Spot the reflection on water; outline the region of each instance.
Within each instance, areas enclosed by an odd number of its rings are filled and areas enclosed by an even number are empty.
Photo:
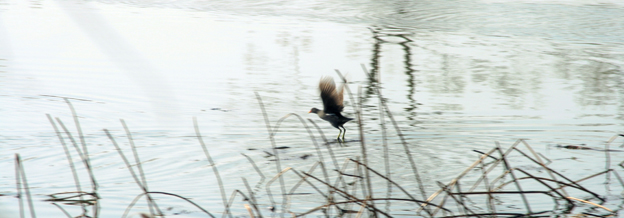
[[[621,75],[621,71],[618,66],[611,65],[612,64],[589,60],[583,68],[583,72],[579,72],[579,79],[583,82],[581,90],[579,90],[579,96],[577,100],[580,105],[585,106],[601,106],[616,105],[618,100],[619,92],[623,81]]]
[[[369,28],[373,35],[373,39],[375,39],[375,43],[373,44],[370,74],[368,87],[365,93],[364,99],[367,99],[376,92],[373,89],[375,84],[371,84],[377,81],[381,81],[380,75],[380,62],[382,50],[381,47],[385,44],[396,45],[400,46],[403,54],[403,58],[402,62],[404,66],[404,72],[407,77],[406,80],[408,89],[406,97],[409,103],[405,110],[410,115],[405,118],[415,121],[416,111],[418,104],[414,96],[416,89],[416,83],[414,74],[418,72],[412,68],[412,58],[410,43],[413,41],[409,39],[409,35],[414,35],[407,30],[398,28],[380,28],[378,27],[374,29]]]
[[[193,134],[191,119],[197,117],[210,150],[225,180],[227,191],[240,188],[240,175],[249,175],[247,160],[237,154],[242,152],[257,161],[260,169],[273,175],[275,169],[265,152],[270,145],[254,92],[262,95],[270,121],[274,122],[286,113],[298,113],[306,120],[309,107],[321,105],[317,90],[318,79],[324,75],[334,75],[334,68],[348,75],[349,85],[355,94],[360,86],[363,90],[364,130],[375,167],[382,168],[380,144],[387,142],[394,161],[388,164],[397,170],[393,178],[409,180],[411,171],[402,171],[405,157],[393,128],[379,127],[379,103],[374,89],[379,86],[422,171],[427,191],[436,189],[435,182],[449,180],[474,159],[473,150],[487,150],[498,140],[504,145],[518,138],[530,139],[536,150],[557,160],[560,167],[577,169],[570,175],[580,177],[583,172],[604,168],[604,154],[548,150],[546,145],[582,143],[597,147],[624,127],[624,43],[624,5],[606,1],[401,1],[208,1],[202,0],[180,1],[17,1],[0,5],[0,129],[0,167],[11,170],[13,154],[19,152],[26,160],[25,167],[38,193],[54,193],[61,187],[69,187],[67,169],[58,142],[45,117],[46,112],[67,122],[72,119],[62,98],[81,99],[73,101],[93,152],[93,161],[104,194],[138,192],[101,129],[108,128],[114,136],[124,139],[118,118],[128,121],[145,164],[151,189],[169,191],[193,198],[218,211],[220,201],[211,176]],[[277,146],[288,146],[280,155],[289,166],[307,168],[316,160],[310,149],[312,145],[297,120],[286,119],[276,137]],[[117,217],[131,199],[107,196],[102,217]],[[351,157],[359,152],[359,146],[348,144],[335,149],[337,157]],[[11,172],[0,173],[4,181],[0,186],[12,191]],[[354,138],[357,124],[353,122],[346,127]],[[38,203],[42,211],[59,212],[43,203]],[[346,115],[351,117],[354,102],[347,102]],[[322,132],[334,134],[335,129],[322,124]],[[371,78],[363,74],[361,64],[370,72]],[[620,154],[613,154],[613,160],[623,159]],[[381,135],[387,129],[388,141]]]

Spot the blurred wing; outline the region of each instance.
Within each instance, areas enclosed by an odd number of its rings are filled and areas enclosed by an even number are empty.
[[[336,91],[336,102],[341,108],[341,112],[344,107],[343,102],[343,98],[344,84],[341,84],[337,90]]]
[[[336,91],[335,83],[331,77],[322,77],[319,83],[319,88],[321,92],[321,98],[323,102],[324,108],[324,113],[339,113],[343,110],[342,99],[342,90],[340,90],[340,96]]]

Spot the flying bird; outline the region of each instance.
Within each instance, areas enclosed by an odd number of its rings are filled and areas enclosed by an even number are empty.
[[[323,111],[316,108],[312,108],[308,113],[315,113],[322,119],[329,122],[332,126],[340,130],[337,140],[340,141],[340,137],[342,133],[342,141],[344,141],[346,130],[343,125],[347,122],[354,119],[342,116],[341,113],[344,107],[343,102],[343,95],[344,85],[341,85],[337,90],[333,78],[329,77],[322,77],[319,83],[320,95],[323,102]]]

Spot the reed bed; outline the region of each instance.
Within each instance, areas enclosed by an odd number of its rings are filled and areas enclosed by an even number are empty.
[[[624,183],[615,169],[610,168],[610,144],[622,135],[615,135],[605,143],[606,167],[584,178],[574,180],[548,166],[550,161],[544,156],[536,152],[526,141],[521,139],[506,147],[497,144],[487,152],[475,151],[480,154],[472,164],[450,181],[438,182],[434,184],[423,184],[416,161],[412,157],[409,144],[403,137],[401,131],[382,95],[377,78],[364,69],[370,80],[376,81],[377,87],[373,88],[377,95],[382,138],[384,169],[376,169],[370,166],[363,124],[361,101],[362,89],[358,86],[356,97],[346,85],[347,93],[357,118],[359,138],[356,142],[361,146],[361,153],[339,161],[333,151],[335,143],[328,140],[314,120],[303,118],[293,113],[284,116],[274,123],[269,120],[260,94],[255,92],[260,110],[263,115],[271,146],[271,155],[275,155],[275,172],[262,172],[251,157],[243,154],[260,178],[253,190],[245,177],[241,178],[244,186],[231,192],[229,198],[217,167],[202,137],[197,119],[192,119],[198,144],[202,149],[218,183],[219,188],[223,211],[208,211],[199,203],[178,194],[150,190],[130,131],[124,120],[119,120],[126,134],[132,155],[127,155],[107,129],[102,129],[123,161],[141,192],[128,205],[121,217],[128,217],[138,201],[145,200],[149,210],[140,212],[140,217],[161,217],[166,216],[157,201],[159,195],[180,199],[210,217],[237,217],[241,216],[258,217],[270,216],[289,217],[321,216],[332,217],[382,217],[405,216],[438,217],[546,217],[569,214],[580,217],[617,217],[620,209],[603,206],[607,200],[602,192],[584,187],[583,182],[601,176],[605,178],[605,185],[617,184],[624,189]],[[47,115],[65,153],[74,179],[75,189],[47,195],[49,202],[57,207],[68,217],[98,217],[100,212],[98,183],[94,175],[89,158],[88,147],[82,132],[77,114],[69,100],[64,99],[72,113],[77,136],[73,135],[60,119]],[[309,136],[318,158],[308,169],[298,169],[282,166],[275,138],[283,121],[290,118],[298,121]],[[387,126],[391,126],[397,133],[408,164],[404,165],[412,172],[410,184],[414,189],[405,188],[406,182],[394,180],[388,152]],[[20,155],[15,154],[15,180],[20,217],[37,217]],[[90,182],[81,181],[75,164],[83,164]],[[296,193],[304,189],[314,191],[305,197],[309,201],[302,205]],[[71,214],[63,208],[70,205],[82,207],[82,214]],[[284,180],[285,174],[299,177],[297,182],[287,184]],[[81,163],[74,163],[70,154],[72,149],[80,156]],[[537,175],[525,170],[528,164],[544,173]],[[434,185],[439,188],[433,193],[426,193],[426,185]],[[265,202],[258,202],[258,194],[266,195]],[[346,84],[346,80],[340,72],[335,71]],[[308,202],[318,202],[313,206]],[[618,165],[624,167],[624,161]],[[524,167],[517,167],[521,163]]]

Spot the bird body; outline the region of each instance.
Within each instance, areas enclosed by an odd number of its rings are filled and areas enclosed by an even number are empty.
[[[340,136],[342,133],[342,138],[344,142],[344,133],[346,133],[346,130],[343,125],[347,122],[354,119],[342,116],[341,113],[344,107],[343,102],[343,95],[344,85],[340,86],[337,91],[334,81],[331,77],[322,77],[319,83],[319,87],[321,94],[321,98],[323,102],[323,111],[316,108],[312,108],[309,113],[316,113],[320,118],[329,122],[333,127],[337,128],[340,132],[338,136],[338,140],[340,140]]]
[[[329,122],[333,125],[332,126],[336,128],[343,127],[343,124],[351,120],[353,120],[353,118],[348,118],[341,115],[340,113],[336,114],[330,113],[326,113],[322,110],[320,110],[315,108],[311,109],[311,113],[315,113],[317,114],[320,118]]]

